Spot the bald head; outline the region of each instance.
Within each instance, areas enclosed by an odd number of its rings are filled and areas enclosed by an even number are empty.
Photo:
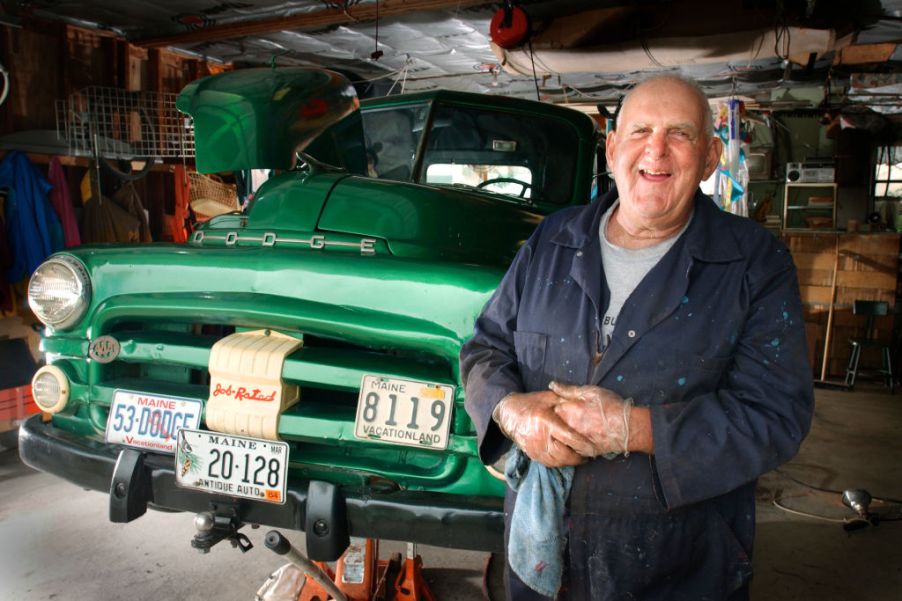
[[[622,115],[625,111],[627,105],[632,97],[643,89],[652,88],[665,84],[679,87],[683,89],[695,99],[701,112],[703,122],[699,124],[704,132],[709,137],[713,135],[713,115],[705,93],[695,81],[681,76],[665,74],[652,76],[644,80],[628,91],[624,97],[618,112],[616,124],[619,128]]]
[[[643,245],[677,234],[690,218],[699,183],[711,175],[717,167],[722,147],[719,137],[712,136],[711,114],[707,101],[696,85],[679,77],[665,76],[645,80],[627,96],[617,118],[617,128],[608,134],[606,142],[606,157],[615,181],[620,204],[615,216],[619,227],[629,234],[619,241],[628,248],[639,248]]]

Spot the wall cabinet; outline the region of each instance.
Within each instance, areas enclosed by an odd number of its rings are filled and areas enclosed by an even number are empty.
[[[837,183],[797,183],[787,182],[784,187],[783,222],[784,229],[815,229],[836,230],[836,209]]]

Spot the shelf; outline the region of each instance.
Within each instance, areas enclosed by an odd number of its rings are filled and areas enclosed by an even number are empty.
[[[795,227],[790,228],[782,228],[782,232],[797,234],[829,234],[834,235],[847,233],[848,232],[833,229],[823,228]]]
[[[786,182],[784,187],[783,220],[784,229],[793,229],[801,227],[800,221],[808,222],[811,229],[827,229],[834,230],[836,226],[836,208],[837,184],[830,182]],[[810,203],[810,199],[815,198],[821,199],[817,192],[804,194],[800,189],[830,191],[829,197],[824,194],[824,198],[829,199],[830,203],[801,204],[790,205],[791,197],[797,202],[806,200]],[[803,217],[806,211],[820,213],[816,216]],[[816,221],[829,220],[830,223],[819,223],[814,228],[810,224]],[[794,219],[789,219],[792,214],[801,216]],[[794,190],[797,192],[792,196]]]
[[[40,153],[25,152],[25,154],[32,163],[44,165],[49,164],[50,160],[54,157],[58,158],[62,166],[69,167],[74,167],[93,168],[93,159],[89,157],[69,155]],[[174,173],[176,164],[158,163],[155,162],[150,171],[157,172]],[[15,149],[0,149],[0,159],[4,158],[8,152]]]

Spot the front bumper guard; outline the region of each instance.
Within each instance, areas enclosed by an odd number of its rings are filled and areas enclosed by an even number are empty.
[[[127,522],[143,515],[148,507],[197,513],[223,506],[234,508],[241,522],[304,531],[312,524],[320,524],[308,532],[308,539],[322,532],[322,519],[332,523],[327,532],[335,532],[335,540],[318,541],[327,548],[334,548],[347,535],[418,543],[444,547],[493,552],[503,552],[503,511],[501,498],[403,491],[385,492],[344,488],[338,489],[341,499],[335,500],[335,487],[326,483],[298,478],[289,478],[286,502],[281,505],[211,494],[179,487],[175,483],[175,468],[173,458],[77,437],[44,421],[40,414],[28,418],[19,429],[19,454],[28,466],[58,476],[82,487],[110,494],[110,517],[112,521]],[[321,516],[322,507],[330,508]]]

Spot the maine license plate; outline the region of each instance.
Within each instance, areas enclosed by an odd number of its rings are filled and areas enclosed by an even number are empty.
[[[176,433],[182,428],[195,428],[199,426],[202,409],[202,404],[200,400],[165,396],[116,389],[113,396],[105,436],[107,442],[141,448],[157,452],[175,453]]]
[[[448,445],[453,403],[454,386],[370,375],[365,375],[362,379],[355,422],[355,436],[360,439],[375,440],[394,444],[437,449],[446,449]]]
[[[176,483],[181,486],[213,493],[281,504],[285,503],[289,452],[289,446],[285,442],[249,438],[208,431],[181,429],[178,435],[178,449],[176,455]]]

